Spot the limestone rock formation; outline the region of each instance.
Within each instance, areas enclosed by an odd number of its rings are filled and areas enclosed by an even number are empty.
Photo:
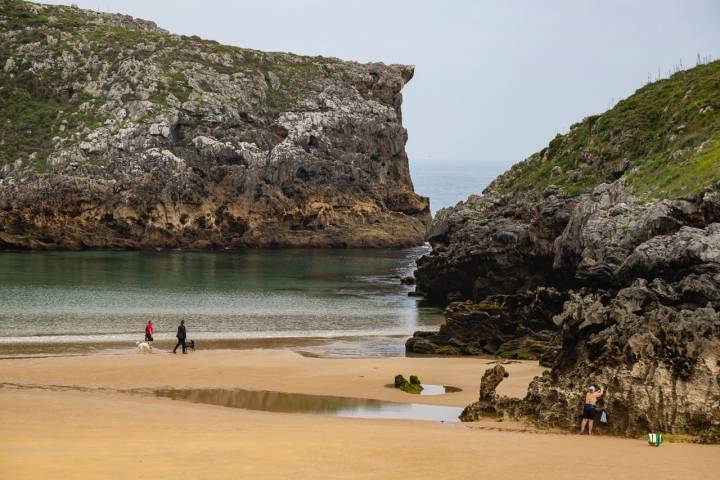
[[[691,434],[704,441],[720,442],[720,182],[720,116],[715,106],[720,105],[720,62],[699,66],[643,88],[607,112],[586,119],[572,126],[568,134],[558,136],[544,149],[497,178],[481,196],[472,196],[455,207],[439,212],[428,233],[434,250],[418,261],[416,292],[435,304],[446,305],[446,324],[437,332],[418,332],[405,344],[410,352],[441,354],[508,354],[523,358],[536,357],[551,370],[531,383],[525,400],[499,398],[473,409],[467,418],[487,412],[524,419],[542,426],[575,427],[584,389],[591,383],[608,385],[609,432],[632,436],[654,431]]]
[[[482,197],[472,196],[466,201],[451,209],[442,209],[435,217],[427,239],[434,247],[433,251],[419,260],[416,274],[418,287],[430,301],[444,304],[450,296],[479,301],[489,295],[514,293],[520,290],[531,289],[551,282],[555,275],[552,268],[554,241],[562,232],[569,219],[574,203],[562,190],[549,190],[541,201],[537,202],[489,192]]]
[[[129,248],[234,248],[246,246],[377,247],[421,244],[430,218],[427,199],[414,194],[404,147],[408,135],[401,122],[402,87],[413,77],[413,66],[353,63],[329,58],[262,52],[221,45],[216,42],[170,34],[147,21],[61,6],[40,5],[16,0],[0,0],[0,117],[4,123],[0,152],[0,247],[39,249]]]
[[[496,395],[495,391],[503,379],[510,375],[502,365],[497,365],[486,371],[483,375],[479,391],[479,400],[484,400],[489,401],[494,399]]]
[[[521,400],[492,395],[483,376],[480,399],[466,408],[461,417],[462,421],[474,421],[483,416],[506,416],[527,420],[542,427],[576,428],[586,387],[591,384],[605,385],[606,408],[612,420],[603,428],[617,435],[638,436],[654,431],[692,435],[701,441],[719,443],[720,439],[720,322],[716,310],[720,305],[720,264],[697,268],[677,282],[669,283],[659,278],[653,280],[637,279],[630,286],[615,293],[582,291],[574,294],[556,320],[561,327],[561,348],[555,357],[550,371],[532,381],[526,397]],[[669,236],[666,245],[676,240]],[[493,393],[497,383],[490,382]],[[717,230],[718,224],[712,224],[712,230]]]
[[[586,386],[590,383],[608,385],[609,433],[635,436],[654,431],[688,434],[704,441],[720,442],[720,245],[720,225],[715,206],[717,196],[713,187],[695,197],[644,204],[628,194],[620,180],[572,200],[574,207],[563,233],[556,238],[545,276],[547,285],[512,294],[484,296],[479,302],[451,303],[446,310],[447,320],[438,333],[419,332],[406,343],[409,350],[419,353],[450,354],[497,354],[522,348],[523,353],[531,353],[550,369],[549,374],[533,380],[525,400],[501,399],[472,405],[464,417],[467,421],[482,415],[504,415],[526,419],[540,426],[574,429]],[[539,337],[545,342],[535,342],[536,350],[519,346]]]
[[[561,312],[566,296],[555,289],[542,287],[533,291],[511,295],[490,295],[478,304],[470,301],[451,303],[445,310],[446,322],[437,333],[425,332],[418,332],[405,343],[408,349],[416,353],[433,354],[496,354],[509,358],[537,358],[545,353],[550,347],[556,336],[557,327],[553,322],[553,315]]]
[[[495,365],[494,367],[485,371],[481,380],[479,395],[478,401],[466,407],[459,417],[461,421],[475,421],[484,416],[492,416],[502,414],[502,410],[497,408],[498,398],[496,390],[503,379],[510,375],[502,365]]]
[[[720,321],[716,309],[720,307],[720,265],[716,264],[709,268],[705,266],[683,277],[680,281],[668,283],[658,277],[653,280],[638,279],[615,294],[582,292],[566,303],[565,311],[556,318],[562,326],[562,348],[556,357],[550,375],[537,378],[531,383],[521,414],[538,424],[573,428],[583,397],[584,387],[591,383],[607,385],[607,409],[612,419],[607,428],[613,433],[634,436],[643,435],[650,431],[690,434],[707,441],[720,442]]]

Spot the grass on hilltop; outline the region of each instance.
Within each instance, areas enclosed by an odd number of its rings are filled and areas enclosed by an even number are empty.
[[[561,186],[571,195],[585,193],[604,181],[612,180],[622,172],[626,164],[625,177],[631,191],[646,200],[677,197],[691,195],[720,180],[720,60],[676,73],[669,78],[646,85],[605,113],[588,117],[572,126],[568,134],[556,136],[546,148],[517,165],[493,183],[492,188],[507,193],[530,191],[538,194],[551,185]]]

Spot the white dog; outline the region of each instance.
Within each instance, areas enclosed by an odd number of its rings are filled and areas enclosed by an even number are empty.
[[[136,346],[138,354],[139,353],[152,353],[152,345],[148,342],[136,342]]]

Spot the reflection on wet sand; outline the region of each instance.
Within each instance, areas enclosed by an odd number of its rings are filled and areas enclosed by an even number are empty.
[[[236,408],[288,413],[309,413],[331,415],[343,417],[389,419],[424,420],[450,422],[457,422],[463,408],[446,406],[396,403],[370,399],[301,394],[293,393],[236,389],[162,389],[154,391],[157,396],[171,399]]]
[[[22,342],[6,343],[0,342],[0,359],[29,357],[86,355],[99,353],[108,354],[112,353],[125,354],[135,349],[134,343],[126,341],[107,341],[94,343],[78,341],[79,342],[59,342],[55,343],[39,342]],[[265,338],[211,339],[203,339],[198,342],[204,350],[237,350],[260,349],[295,349],[321,346],[339,340],[335,338],[307,337],[269,337]],[[154,343],[155,353],[164,353],[172,349],[175,344],[174,340],[159,340]]]
[[[451,386],[428,384],[422,383],[423,390],[418,394],[421,396],[429,396],[442,395],[448,393],[453,393],[460,392],[463,390],[457,387]],[[396,389],[395,384],[386,384],[385,387],[387,388]],[[407,392],[412,395],[416,393]]]
[[[429,396],[440,395],[448,393],[453,393],[462,391],[461,389],[456,387],[450,386],[439,385],[427,384],[422,384],[423,389],[420,393],[421,396]]]
[[[372,336],[302,337],[231,338],[219,339],[195,338],[199,350],[245,350],[256,349],[291,350],[308,357],[331,358],[385,356],[404,356],[406,335],[376,335]],[[44,342],[19,342],[5,343],[0,340],[0,359],[38,358],[53,356],[76,356],[102,354],[107,355],[116,354],[121,355],[136,351],[134,342],[116,341],[91,342],[87,341],[50,343]],[[156,340],[153,345],[155,355],[170,352],[176,343],[174,340]]]

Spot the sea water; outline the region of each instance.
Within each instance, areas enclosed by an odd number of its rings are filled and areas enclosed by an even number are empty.
[[[456,205],[458,202],[466,200],[469,195],[479,195],[491,181],[508,167],[508,163],[498,162],[475,162],[465,161],[424,160],[411,162],[410,168],[415,191],[419,194],[430,198],[431,213],[435,214],[440,209]]]
[[[0,345],[33,344],[101,344],[111,342],[130,345],[142,338],[146,321],[153,321],[157,340],[171,341],[180,320],[186,321],[190,338],[201,340],[296,338],[333,338],[338,339],[319,348],[306,347],[308,353],[343,355],[404,355],[404,340],[416,330],[435,330],[443,321],[441,310],[423,307],[417,298],[407,296],[415,288],[399,284],[400,277],[412,274],[417,258],[429,251],[429,246],[397,250],[248,250],[236,252],[0,252]],[[433,212],[463,200],[470,194],[479,193],[503,167],[499,165],[461,162],[410,163],[416,192],[430,197]]]
[[[441,321],[440,310],[418,306],[418,300],[407,295],[414,288],[400,284],[400,277],[411,274],[417,258],[427,251],[427,247],[395,250],[247,250],[235,252],[64,252],[0,253],[0,342],[77,342],[132,341],[140,339],[146,322],[153,321],[157,340],[172,339],[179,321],[185,319],[190,337],[196,339],[214,339],[288,337],[340,337],[344,338],[402,336],[427,326],[435,326]]]

